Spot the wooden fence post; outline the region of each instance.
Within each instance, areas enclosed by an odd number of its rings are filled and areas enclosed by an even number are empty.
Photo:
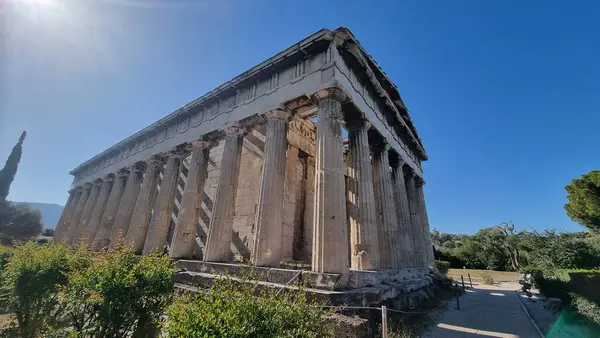
[[[384,338],[388,338],[388,330],[387,311],[387,307],[384,305],[383,304],[381,308],[382,314],[382,337]]]

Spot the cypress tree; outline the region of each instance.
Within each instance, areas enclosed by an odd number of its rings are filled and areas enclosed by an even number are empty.
[[[17,144],[13,147],[12,151],[7,160],[4,167],[0,172],[0,203],[5,202],[7,197],[9,193],[10,186],[13,181],[18,168],[22,153],[22,145],[24,140],[26,136],[26,131],[23,131],[19,140]]]

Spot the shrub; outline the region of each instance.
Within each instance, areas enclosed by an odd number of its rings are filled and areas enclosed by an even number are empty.
[[[172,275],[175,271],[168,257],[159,254],[145,256],[138,258],[131,250],[120,248],[111,252],[97,254],[92,264],[88,268],[75,271],[69,275],[69,285],[65,287],[62,303],[66,312],[71,320],[75,331],[85,337],[151,337],[156,329],[164,309],[170,302],[173,289]]]
[[[495,284],[494,283],[494,280],[492,276],[487,272],[486,272],[482,274],[482,279],[483,277],[484,284],[491,285]]]
[[[44,330],[54,322],[57,316],[58,294],[59,286],[67,284],[67,274],[73,269],[80,268],[88,263],[89,256],[80,250],[74,253],[69,245],[37,245],[31,242],[14,249],[11,258],[2,274],[3,282],[3,300],[8,309],[17,318],[19,337],[37,337]]]
[[[577,311],[577,312],[586,317],[590,320],[600,325],[600,305],[597,304],[589,300],[574,293],[570,293],[571,300],[571,304]]]
[[[447,275],[448,271],[450,267],[450,262],[446,261],[444,261],[436,260],[435,263],[437,268],[439,272],[445,275]]]
[[[314,303],[308,301],[302,292],[288,292],[284,294],[277,295],[276,290],[259,289],[257,284],[248,280],[238,283],[229,278],[217,279],[209,293],[180,297],[174,304],[169,307],[167,319],[167,337],[187,337],[194,338],[227,337],[231,338],[294,337],[329,337],[331,333],[331,326],[324,317],[325,312]]]

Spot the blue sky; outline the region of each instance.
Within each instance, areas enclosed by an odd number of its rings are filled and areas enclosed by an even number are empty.
[[[0,159],[2,163],[24,128],[28,133],[20,166],[9,199],[65,204],[71,177],[68,172],[80,163],[172,111],[321,28],[348,27],[399,88],[431,159],[425,163],[426,193],[431,226],[445,232],[475,232],[478,228],[512,220],[519,228],[552,228],[577,231],[583,229],[569,220],[562,207],[566,200],[564,186],[573,178],[598,167],[600,114],[598,100],[600,89],[600,1],[458,1],[372,1],[112,0],[0,0]]]

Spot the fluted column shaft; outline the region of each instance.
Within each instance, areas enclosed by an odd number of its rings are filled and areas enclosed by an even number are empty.
[[[90,217],[96,203],[101,187],[101,182],[95,182],[93,186],[84,208],[80,218],[76,229],[71,239],[71,245],[77,245],[81,241],[85,241],[82,237],[89,222]]]
[[[70,203],[68,209],[66,206],[65,208],[55,235],[56,241],[61,243],[65,242],[65,236],[67,233],[71,223],[73,216],[75,210],[80,199],[82,195],[83,191],[82,187],[76,187],[73,192],[73,197]]]
[[[204,187],[207,175],[207,169],[209,158],[210,149],[217,144],[213,141],[197,141],[192,143],[193,150],[181,202],[181,207],[178,215],[170,252],[170,257],[175,259],[180,258],[192,258],[194,253],[194,248],[198,224],[198,220],[200,216],[201,206],[203,201]]]
[[[282,257],[283,213],[284,187],[287,143],[286,132],[286,123],[290,114],[283,111],[278,110],[267,113],[267,125],[263,164],[256,222],[257,229],[252,257],[253,263],[258,266],[279,267]]]
[[[83,236],[85,244],[90,248],[92,248],[93,242],[97,231],[99,227],[102,220],[102,217],[113,186],[115,178],[114,174],[110,174],[104,178],[98,197],[90,216],[89,220],[88,225],[84,231]]]
[[[129,173],[128,171],[124,170],[118,173],[114,182],[101,219],[100,224],[96,232],[92,246],[92,250],[96,251],[106,249],[108,248],[110,234],[118,206],[119,206],[124,190]]]
[[[151,219],[143,250],[143,254],[150,254],[158,251],[162,252],[167,242],[171,217],[173,210],[175,193],[179,176],[179,171],[183,154],[180,150],[169,153],[165,170],[163,174],[163,178],[154,208],[154,212]]]
[[[125,237],[125,243],[131,246],[133,250],[136,254],[141,254],[143,250],[147,234],[153,206],[156,198],[158,181],[161,169],[164,164],[163,157],[154,156],[147,161],[147,166],[143,178],[142,185],[140,189],[131,219],[130,224]]]
[[[435,260],[433,250],[430,228],[424,195],[423,187],[425,182],[422,178],[417,177],[415,183],[416,194],[422,221],[422,225],[424,248],[424,257],[427,263],[430,267],[435,267],[434,260]]]
[[[348,254],[349,246],[346,211],[346,203],[344,169],[344,151],[342,131],[342,117],[341,101],[345,100],[345,95],[340,91],[334,89],[321,91],[318,103],[318,120],[316,140],[316,147],[314,217],[312,271],[322,273],[348,273],[350,263]]]
[[[73,189],[69,191],[69,196],[56,227],[54,237],[55,242],[60,242],[62,239],[61,235],[64,231],[64,228],[70,213],[76,200],[79,193],[77,190]]]
[[[379,266],[379,253],[378,232],[376,218],[376,211],[373,180],[373,173],[371,163],[371,154],[368,137],[368,130],[371,124],[367,121],[359,120],[348,124],[349,130],[350,183],[350,210],[351,214],[350,221],[351,268],[355,270],[376,270]]]
[[[243,142],[243,129],[236,127],[230,127],[225,130],[226,135],[224,149],[220,167],[220,172],[215,199],[212,212],[212,217],[210,222],[204,256],[204,261],[222,262],[226,262],[230,260],[233,225],[233,220],[238,182],[241,154]]]
[[[415,176],[413,172],[409,172],[405,177],[405,181],[410,212],[413,235],[413,239],[415,259],[415,265],[418,267],[424,267],[426,263],[425,253],[423,239],[422,220],[416,189],[415,180]]]
[[[76,236],[77,228],[79,222],[88,199],[92,188],[92,184],[85,184],[83,188],[82,194],[78,201],[78,202],[74,210],[72,218],[69,224],[69,228],[66,232],[64,238],[64,243],[70,244],[72,239]]]
[[[398,236],[396,240],[400,243],[399,250],[401,267],[416,267],[414,253],[415,250],[413,240],[414,235],[412,229],[410,210],[404,177],[403,166],[403,162],[401,158],[398,164],[393,169],[394,188],[397,216],[397,220]]]
[[[119,237],[123,241],[127,232],[135,206],[141,187],[145,165],[137,164],[130,168],[130,172],[120,204],[118,206],[110,234],[110,239],[109,248],[114,248],[119,241]]]
[[[374,150],[373,163],[374,175],[378,176],[377,184],[374,188],[378,190],[379,202],[380,205],[378,209],[380,213],[378,228],[380,256],[380,267],[386,269],[399,268],[399,244],[396,240],[397,236],[396,223],[396,207],[394,204],[394,195],[389,160],[389,145],[385,144],[381,147]]]

